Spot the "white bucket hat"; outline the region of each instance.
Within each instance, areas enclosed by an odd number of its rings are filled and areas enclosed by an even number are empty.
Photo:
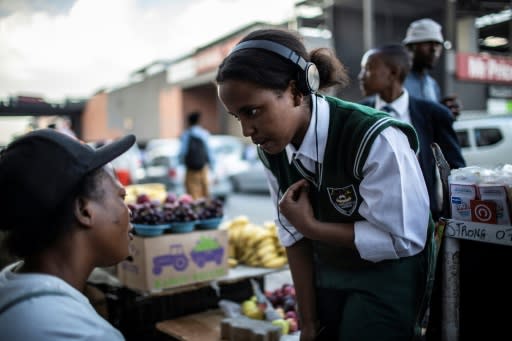
[[[442,44],[444,41],[441,31],[441,27],[438,23],[433,20],[428,18],[424,18],[413,22],[408,27],[405,39],[403,40],[403,44],[417,43],[434,41]]]

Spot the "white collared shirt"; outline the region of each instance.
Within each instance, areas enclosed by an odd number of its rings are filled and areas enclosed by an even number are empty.
[[[398,128],[388,127],[375,139],[363,168],[363,178],[359,190],[363,200],[358,211],[365,220],[354,222],[355,244],[361,258],[375,262],[387,259],[396,259],[417,254],[423,249],[426,239],[427,226],[429,217],[429,203],[427,190],[414,150],[402,147],[408,144],[407,137]],[[290,144],[285,148],[290,161],[295,155],[310,172],[315,172],[315,161],[322,163],[325,150],[329,121],[329,105],[324,98],[317,96],[313,103],[312,116],[308,130],[300,147],[296,149]],[[278,201],[282,193],[278,195],[279,185],[271,171],[265,168],[269,182],[271,197],[275,204],[279,237],[282,244],[287,248],[303,237],[278,210]],[[317,126],[317,134],[315,134],[315,121]],[[316,145],[318,140],[318,160]]]
[[[392,107],[396,115],[391,115],[396,118],[409,124],[411,124],[411,120],[409,110],[409,95],[407,90],[403,87],[403,92],[397,99],[390,103],[388,103],[381,98],[378,94],[374,97],[376,98],[375,103],[375,109],[381,110],[385,105]]]

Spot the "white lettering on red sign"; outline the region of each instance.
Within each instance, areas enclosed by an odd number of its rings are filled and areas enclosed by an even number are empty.
[[[508,57],[459,53],[457,56],[457,78],[464,80],[469,80],[504,83],[512,83],[512,58]]]
[[[486,64],[483,60],[479,58],[469,57],[468,60],[468,73],[471,78],[480,79],[486,79]]]
[[[499,81],[512,81],[512,64],[507,64],[498,60],[492,59],[488,61],[488,76]]]

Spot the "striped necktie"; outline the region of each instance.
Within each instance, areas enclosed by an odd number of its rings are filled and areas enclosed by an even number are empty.
[[[319,184],[319,182],[317,179],[317,174],[308,170],[297,157],[296,159],[294,154],[292,161],[292,162],[295,167],[297,170],[302,176],[304,178],[310,182],[316,187],[318,188]]]
[[[397,115],[397,113],[395,109],[391,106],[387,104],[380,109],[380,110],[385,112],[389,114],[394,117],[398,116]]]

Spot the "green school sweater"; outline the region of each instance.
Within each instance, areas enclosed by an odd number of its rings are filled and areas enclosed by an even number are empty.
[[[372,108],[326,96],[330,111],[328,136],[323,161],[315,178],[318,183],[318,187],[310,186],[309,194],[315,216],[319,221],[348,223],[364,220],[357,211],[362,201],[359,188],[363,175],[362,170],[374,140],[382,130],[390,126],[398,127],[405,133],[409,141],[409,147],[418,152],[419,143],[415,130],[411,125],[394,119],[388,115]],[[313,244],[316,262],[338,267],[350,268],[367,266],[374,264],[360,258],[358,253],[353,250],[331,245],[314,240]],[[300,179],[305,177],[294,164],[288,162],[286,150],[272,156],[259,148],[258,153],[264,165],[272,171],[280,186],[279,191],[283,194],[289,186]]]

